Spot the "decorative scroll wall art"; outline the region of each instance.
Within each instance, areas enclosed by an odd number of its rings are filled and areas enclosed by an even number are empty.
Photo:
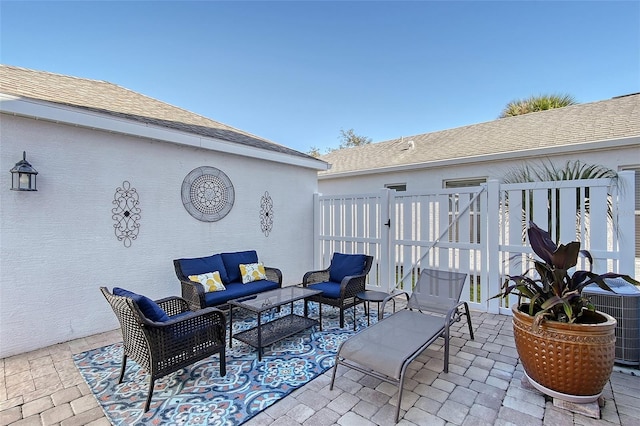
[[[260,206],[261,204],[260,217],[261,227],[262,231],[267,237],[271,231],[273,226],[273,202],[271,197],[266,190],[264,194],[261,198]]]
[[[198,220],[206,222],[213,222],[221,220],[229,213],[233,206],[235,199],[235,194],[233,185],[227,175],[219,169],[212,167],[202,166],[191,171],[184,179],[181,192],[183,204],[188,213]]]
[[[133,240],[137,239],[139,233],[141,214],[141,210],[139,207],[139,197],[136,189],[131,187],[129,181],[123,181],[122,187],[117,188],[112,202],[115,206],[112,210],[112,218],[114,221],[114,229],[115,235],[118,241],[123,241],[125,247],[130,247]]]

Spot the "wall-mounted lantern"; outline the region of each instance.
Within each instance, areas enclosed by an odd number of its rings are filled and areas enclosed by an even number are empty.
[[[10,171],[12,175],[12,185],[11,190],[22,191],[37,191],[36,182],[36,175],[39,173],[32,167],[30,163],[26,161],[26,152],[23,151],[23,159],[17,163]]]

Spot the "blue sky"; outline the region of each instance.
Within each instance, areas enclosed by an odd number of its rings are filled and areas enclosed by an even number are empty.
[[[132,2],[12,2],[0,2],[0,59],[1,63],[110,82],[222,122],[306,153],[313,146],[322,151],[339,146],[340,129],[352,129],[376,142],[494,120],[509,101],[543,93],[571,93],[582,104],[640,91],[640,1],[519,1],[309,2],[216,2]]]

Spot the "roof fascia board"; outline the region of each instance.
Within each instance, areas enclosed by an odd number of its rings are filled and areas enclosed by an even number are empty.
[[[430,168],[439,168],[467,164],[490,162],[513,159],[517,159],[521,160],[526,159],[585,151],[603,150],[606,149],[631,147],[635,145],[640,147],[640,135],[629,137],[584,142],[577,144],[572,144],[541,148],[530,149],[510,152],[491,154],[469,157],[464,157],[411,164],[378,168],[343,172],[324,174],[319,173],[318,180],[325,180],[366,175],[409,171]]]
[[[319,171],[328,170],[329,164],[320,160],[312,160],[272,151],[265,150],[219,139],[192,134],[176,130],[133,121],[68,106],[43,101],[31,100],[0,93],[0,112],[54,122],[134,136],[221,152],[312,169]]]

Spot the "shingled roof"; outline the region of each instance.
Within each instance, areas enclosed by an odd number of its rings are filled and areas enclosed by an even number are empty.
[[[379,169],[415,165],[446,160],[462,159],[493,154],[510,153],[541,148],[548,148],[631,137],[640,137],[640,92],[607,100],[570,106],[491,121],[452,129],[417,135],[351,148],[332,151],[320,158],[331,164],[331,169],[318,173],[323,177],[352,172],[375,172]]]
[[[120,118],[163,127],[261,149],[312,159],[309,155],[297,151],[205,117],[130,90],[109,82],[75,77],[0,64],[0,93],[28,99],[39,100],[106,114]]]

